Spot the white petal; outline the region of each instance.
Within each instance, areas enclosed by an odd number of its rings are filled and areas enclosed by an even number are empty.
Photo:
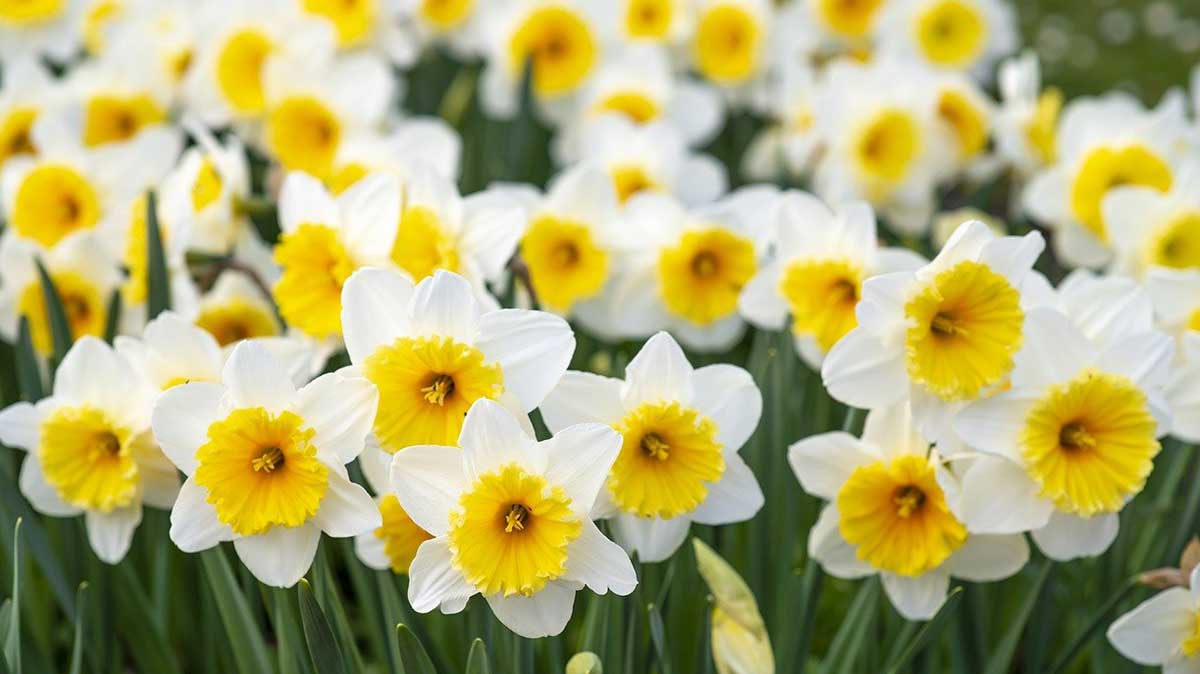
[[[1131,279],[1120,277],[1094,277],[1072,274],[1077,282],[1069,283],[1070,278],[1062,284],[1059,295],[1062,308],[1088,338],[1101,344],[1108,344],[1128,336],[1149,331],[1153,328],[1153,307],[1148,294],[1140,285]]]
[[[547,458],[544,451],[540,451],[535,440],[525,433],[518,421],[509,410],[499,403],[486,399],[480,399],[474,403],[467,412],[458,441],[465,461],[466,479],[472,481],[483,474],[495,471],[505,465],[515,462],[525,470],[539,474],[545,472]]]
[[[741,315],[756,326],[763,329],[776,330],[781,329],[785,326],[789,312],[788,304],[778,290],[781,271],[780,263],[772,262],[762,268],[747,282],[739,296],[738,305]]]
[[[96,406],[106,410],[126,410],[132,401],[128,396],[138,388],[133,385],[136,381],[134,372],[127,362],[102,340],[88,335],[77,340],[64,358],[55,375],[54,396],[75,403]],[[116,382],[126,382],[128,386],[116,386]]]
[[[426,446],[407,447],[393,455],[390,473],[390,483],[404,510],[418,526],[436,536],[444,534],[449,526],[449,513],[456,507],[462,492],[468,484],[464,469],[463,451],[456,447]]]
[[[917,577],[905,577],[890,573],[881,574],[883,588],[897,612],[906,619],[919,621],[928,620],[936,614],[945,600],[949,585],[949,575],[938,569]]]
[[[165,312],[147,324],[144,334],[144,344],[161,357],[168,357],[177,362],[185,364],[189,372],[207,372],[212,379],[219,377],[222,358],[219,345],[211,334],[172,312]]]
[[[412,331],[419,336],[438,336],[449,337],[465,344],[474,344],[479,324],[478,306],[471,286],[462,276],[439,269],[433,276],[422,280],[416,287],[411,301],[409,318]]]
[[[1184,588],[1170,588],[1141,603],[1131,611],[1118,618],[1108,629],[1107,636],[1112,645],[1126,658],[1143,665],[1161,665],[1178,653],[1183,642],[1192,634],[1195,623],[1195,602]]]
[[[1020,571],[1028,560],[1030,551],[1024,535],[1000,535],[970,534],[965,542],[946,562],[943,569],[954,577],[976,582],[990,582],[1010,577]]]
[[[32,452],[36,451],[40,442],[40,428],[42,416],[34,405],[27,402],[17,402],[0,411],[0,443],[8,446],[22,449]]]
[[[361,453],[367,434],[371,432],[378,403],[378,391],[374,384],[362,377],[350,377],[337,373],[329,373],[318,378],[299,391],[294,410],[303,419],[304,425],[316,431],[312,441],[322,458],[326,457],[340,464],[348,463]]]
[[[1045,555],[1057,561],[1067,561],[1075,558],[1096,556],[1106,551],[1117,535],[1119,526],[1118,516],[1114,513],[1098,515],[1089,518],[1085,518],[1055,510],[1047,525],[1032,532],[1034,541]]]
[[[625,411],[621,401],[622,380],[579,371],[567,371],[539,407],[544,422],[551,432],[555,433],[572,424],[590,422],[596,422],[612,425],[624,418]]]
[[[839,530],[839,513],[834,505],[830,504],[823,508],[815,524],[809,533],[808,552],[811,557],[821,564],[826,572],[838,578],[853,579],[875,574],[877,570],[858,558],[856,550],[845,541]]]
[[[1047,524],[1054,510],[1053,502],[1039,496],[1040,490],[1020,465],[1002,457],[978,456],[962,476],[956,514],[973,534],[1012,534],[1039,529]]]
[[[349,248],[360,255],[385,256],[391,251],[400,219],[401,187],[394,176],[383,174],[375,174],[358,181],[345,192],[338,197],[337,201],[343,214],[343,238]]]
[[[328,472],[328,488],[317,512],[313,518],[312,523],[321,529],[326,535],[337,538],[344,538],[370,532],[382,525],[381,515],[377,506],[365,489],[333,471]]]
[[[703,414],[713,420],[717,426],[717,438],[728,450],[736,451],[745,444],[758,425],[762,409],[762,396],[753,379],[747,371],[739,367],[726,364],[717,364],[695,369],[692,380],[694,392],[692,405]]]
[[[561,487],[571,500],[572,508],[585,515],[595,501],[621,448],[623,438],[612,427],[604,424],[587,423],[570,426],[557,433],[551,438],[539,444],[547,457],[545,477],[550,486]]]
[[[1171,364],[1175,354],[1175,343],[1167,334],[1155,331],[1129,337],[1114,344],[1099,357],[1099,367],[1105,371],[1125,376],[1142,388],[1160,389],[1168,383],[1171,372]]]
[[[984,247],[979,260],[993,269],[993,271],[1008,279],[1011,284],[1018,285],[1024,276],[1032,267],[1045,248],[1045,242],[1040,232],[1031,232],[1022,237],[1010,236],[999,237],[987,243]]]
[[[557,635],[562,632],[570,618],[576,591],[562,583],[551,582],[536,594],[528,597],[517,595],[506,597],[499,595],[487,596],[486,600],[501,623],[520,636],[531,639]]]
[[[389,570],[391,566],[391,561],[386,552],[386,545],[383,539],[377,537],[373,531],[355,536],[354,545],[356,555],[364,564],[370,568],[378,570]]]
[[[464,201],[466,223],[461,244],[477,259],[486,280],[497,280],[513,253],[525,226],[526,214],[520,203],[506,194],[482,192],[468,197]]]
[[[147,435],[144,442],[145,447],[140,450],[137,457],[142,485],[142,500],[144,505],[168,510],[172,508],[180,490],[179,470],[161,451],[157,446],[152,446],[152,439]]]
[[[564,578],[584,584],[595,593],[602,594],[611,591],[618,595],[625,596],[631,593],[638,583],[637,575],[627,554],[621,547],[604,536],[593,522],[585,519],[581,535],[569,545],[568,552],[567,569]]]
[[[864,329],[880,338],[884,338],[903,330],[906,324],[905,309],[908,293],[916,280],[912,271],[900,271],[880,274],[867,279],[863,284],[862,297],[855,308],[857,323]]]
[[[1092,363],[1097,355],[1096,349],[1066,316],[1053,309],[1039,306],[1026,313],[1024,342],[1022,347],[1014,357],[1013,386],[1040,388],[1046,385],[1068,381],[1080,371]]]
[[[225,365],[222,378],[232,405],[239,408],[262,407],[272,413],[278,413],[288,408],[296,393],[296,389],[286,369],[280,364],[266,347],[253,341],[244,341],[237,344]]]
[[[268,586],[284,588],[293,586],[301,579],[311,566],[320,541],[321,530],[312,523],[291,528],[276,526],[262,534],[235,539],[234,544],[237,554],[243,563],[259,581]]]
[[[170,539],[184,552],[193,553],[208,549],[222,542],[234,540],[234,533],[229,526],[219,521],[215,508],[206,501],[208,494],[207,489],[197,484],[192,478],[188,478],[181,488],[176,502],[171,511]]]
[[[708,485],[708,495],[702,504],[687,517],[700,524],[719,525],[744,521],[753,517],[761,508],[764,502],[764,496],[755,475],[742,458],[734,451],[726,450],[724,454],[725,470],[718,483]]]
[[[19,479],[19,488],[34,510],[47,515],[59,517],[68,517],[80,514],[84,510],[63,501],[57,490],[47,482],[35,452],[31,452],[26,456],[21,468]]]
[[[134,532],[142,518],[142,506],[139,502],[127,507],[115,509],[110,512],[88,511],[85,517],[86,527],[89,541],[98,558],[108,564],[117,564],[124,558],[130,546]]]
[[[686,404],[691,402],[693,397],[693,369],[677,342],[667,332],[659,332],[651,337],[627,366],[625,385],[622,392],[622,399],[626,409],[633,409],[643,402],[676,401]]]
[[[878,460],[877,456],[864,447],[861,441],[848,433],[832,432],[808,437],[791,445],[788,451],[788,462],[805,492],[828,501],[834,501],[838,492],[855,469]]]
[[[379,346],[388,344],[408,332],[409,325],[407,311],[415,289],[411,281],[399,272],[376,268],[363,268],[353,273],[346,281],[342,290],[342,322],[346,348],[353,363],[360,364]]]
[[[630,554],[637,553],[639,562],[648,563],[659,562],[667,559],[676,551],[685,539],[690,526],[690,520],[684,516],[668,520],[657,518],[647,518],[621,513],[609,520],[614,539]]]
[[[909,387],[903,349],[889,348],[861,327],[853,330],[837,342],[826,357],[821,372],[825,386],[832,397],[848,405],[861,408],[872,409],[892,404],[902,397]]]
[[[561,318],[549,313],[516,309],[503,309],[484,314],[479,321],[479,335],[474,344],[492,361],[498,362],[503,369],[505,389],[515,394],[527,412],[537,407],[562,376],[569,364],[575,348],[575,338],[568,324]]]
[[[279,217],[281,229],[285,233],[293,232],[303,224],[315,224],[336,227],[340,224],[340,214],[336,203],[318,179],[301,172],[291,172],[285,177],[279,200]]]
[[[152,426],[156,440],[168,458],[183,472],[190,475],[195,471],[197,464],[195,456],[196,450],[208,441],[208,429],[219,417],[222,397],[226,388],[219,384],[204,382],[193,382],[174,387],[163,393],[156,402],[152,414]]]
[[[958,436],[969,446],[983,452],[1004,457],[1019,465],[1025,465],[1019,442],[1029,412],[1035,403],[1038,392],[1028,389],[1004,393],[968,405],[953,417],[953,427]]]
[[[440,606],[445,610],[446,605],[472,596],[477,593],[476,588],[468,583],[461,573],[454,569],[451,562],[452,556],[444,537],[439,537],[424,542],[419,547],[409,569],[408,601],[417,613],[427,613]]]

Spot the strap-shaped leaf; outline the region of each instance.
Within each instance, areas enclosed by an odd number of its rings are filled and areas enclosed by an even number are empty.
[[[330,625],[307,580],[302,579],[298,585],[301,618],[305,637],[305,642],[315,670],[321,674],[345,674],[345,667],[343,657]]]

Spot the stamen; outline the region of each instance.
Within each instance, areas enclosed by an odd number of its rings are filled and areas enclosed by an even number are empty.
[[[718,260],[715,254],[710,251],[704,251],[697,254],[692,261],[692,271],[697,277],[704,278],[712,277],[717,272],[718,266]]]
[[[659,435],[650,433],[643,436],[640,442],[641,449],[646,455],[654,458],[660,461],[664,461],[668,459],[670,446]]]
[[[931,331],[940,336],[946,337],[951,336],[965,336],[969,332],[957,322],[952,316],[942,313],[938,313],[933,317],[930,327]]]
[[[527,508],[520,504],[512,504],[509,509],[505,517],[505,533],[511,533],[514,531],[523,531],[525,528],[525,524],[529,516],[529,512]]]
[[[1059,441],[1063,449],[1070,451],[1086,449],[1094,449],[1098,443],[1095,438],[1081,423],[1071,423],[1064,426],[1060,432]]]
[[[96,445],[101,451],[110,455],[117,455],[120,451],[121,445],[120,441],[115,434],[106,431],[96,435]]]
[[[440,374],[433,381],[430,385],[420,389],[423,394],[426,401],[432,404],[436,404],[440,406],[444,405],[446,399],[453,394],[455,387],[453,378],[448,375]]]
[[[556,266],[564,269],[574,267],[578,261],[580,256],[577,246],[572,241],[563,241],[556,246],[552,255]]]
[[[923,491],[917,487],[912,485],[907,485],[896,490],[893,500],[897,507],[897,514],[903,518],[907,518],[911,516],[921,509],[925,501],[925,495]]]
[[[262,472],[271,473],[283,465],[285,458],[279,447],[268,447],[260,455],[252,460],[252,467],[255,472]]]

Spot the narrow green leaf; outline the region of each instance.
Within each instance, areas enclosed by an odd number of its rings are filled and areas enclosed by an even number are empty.
[[[4,640],[4,655],[10,670],[16,674],[20,674],[23,670],[21,654],[20,603],[20,571],[21,567],[20,554],[21,529],[23,520],[19,516],[15,522],[13,530],[13,555],[12,559],[13,569],[11,614]]]
[[[112,293],[107,308],[106,322],[104,336],[105,341],[111,345],[116,335],[120,321],[120,315],[123,309],[122,293],[120,288],[115,288]]]
[[[481,639],[476,638],[472,643],[467,660],[466,670],[466,674],[491,674],[491,668],[486,646]]]
[[[908,644],[895,661],[890,664],[887,670],[887,674],[901,674],[907,671],[908,664],[919,652],[936,639],[944,627],[949,616],[954,613],[963,595],[963,587],[955,587],[948,595],[945,601],[933,618],[924,624],[914,638]]]
[[[409,628],[401,622],[396,628],[403,674],[437,674],[429,656],[420,642]]]
[[[1057,674],[1066,670],[1081,652],[1101,631],[1108,622],[1110,615],[1121,602],[1140,586],[1138,577],[1130,578],[1116,594],[1115,592],[1093,616],[1085,628],[1071,643],[1067,648],[1058,651],[1062,654],[1047,671],[1050,674]]]
[[[76,595],[76,606],[74,640],[69,670],[69,674],[82,674],[84,658],[84,643],[85,639],[84,628],[84,619],[87,609],[87,596],[88,584],[85,580],[79,585]]]
[[[792,664],[797,662],[803,663],[808,659],[815,622],[817,606],[823,587],[824,573],[816,561],[810,557],[807,561],[801,582],[800,603],[800,611],[795,620],[798,629],[792,649],[784,652],[789,655],[781,671],[789,671]],[[782,643],[787,643],[788,639],[780,639]]]
[[[147,232],[146,236],[147,254],[147,319],[152,320],[162,312],[170,308],[170,284],[161,230],[159,226],[156,206],[158,197],[154,191],[149,191],[146,200],[146,220]]]
[[[302,630],[297,604],[291,592],[280,588],[272,588],[272,624],[278,639],[278,659],[281,674],[314,674],[309,657],[304,657],[305,649],[305,640]]]
[[[59,294],[51,276],[40,259],[35,260],[41,284],[53,346],[53,359],[55,363],[60,363],[71,346],[73,339],[66,313]]]
[[[1004,674],[1009,671],[1013,657],[1016,652],[1021,636],[1032,614],[1040,594],[1053,567],[1051,560],[1043,559],[1040,563],[1034,583],[1020,606],[1017,614],[1009,624],[1007,629],[989,658],[985,670],[985,674]]]
[[[861,586],[832,642],[823,662],[822,674],[830,674],[854,671],[858,658],[862,654],[864,642],[871,632],[878,613],[877,608],[880,590],[878,577],[867,581]]]
[[[361,671],[365,668],[344,608],[345,603],[337,591],[336,583],[330,570],[329,555],[335,552],[333,543],[327,543],[316,557],[309,576],[313,578],[313,590],[327,618],[339,646],[340,651],[346,659],[345,664],[349,671]],[[350,563],[357,564],[357,559],[352,559]]]
[[[51,589],[60,606],[67,615],[75,615],[73,594],[70,589],[73,584],[68,582],[58,555],[52,549],[44,527],[19,491],[15,483],[9,478],[0,477],[0,500],[7,511],[23,519],[22,530],[31,555],[39,568],[50,584]]]
[[[344,660],[332,630],[307,580],[302,579],[298,585],[301,619],[307,648],[316,672],[323,674],[345,674]]]
[[[20,392],[23,400],[33,403],[44,397],[43,385],[38,356],[33,345],[28,318],[22,314],[19,321],[18,338],[16,348],[16,373]]]
[[[212,591],[231,651],[239,672],[243,674],[266,674],[274,670],[258,624],[255,619],[225,556],[220,547],[215,547],[200,554],[201,563]]]
[[[176,656],[166,636],[165,627],[154,619],[154,609],[130,562],[126,561],[115,568],[116,588],[116,597],[112,603],[116,609],[116,626],[128,647],[128,652],[138,664],[140,671],[170,674],[181,672]]]
[[[660,674],[669,674],[673,671],[669,653],[666,643],[665,631],[661,614],[656,604],[648,604],[647,609],[651,638],[659,668]]]

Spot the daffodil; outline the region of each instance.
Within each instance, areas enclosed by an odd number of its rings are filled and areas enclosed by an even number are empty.
[[[926,262],[908,249],[878,246],[874,215],[869,205],[862,202],[848,204],[834,211],[813,196],[799,191],[789,191],[781,197],[779,224],[772,256],[746,285],[739,299],[739,311],[752,323],[765,329],[782,329],[790,317],[798,351],[811,366],[819,368],[828,350],[857,325],[856,312],[866,279],[877,275],[916,270]]]
[[[338,49],[344,51],[375,51],[388,54],[398,65],[405,66],[411,65],[415,50],[410,37],[401,26],[408,0],[296,0],[301,9],[309,16],[327,23],[334,31]],[[447,4],[444,0],[438,4]]]
[[[396,453],[391,465],[391,483],[400,503],[419,526],[435,536],[420,545],[409,569],[409,603],[421,614],[437,608],[447,614],[460,612],[473,595],[482,595],[500,621],[520,636],[533,638],[560,634],[571,616],[575,593],[585,586],[597,593],[630,594],[638,582],[628,555],[601,533],[588,514],[621,448],[621,437],[609,427],[598,424],[580,424],[562,429],[550,439],[539,443],[526,434],[507,409],[487,399],[472,404],[462,424],[460,447],[422,445]]]
[[[382,523],[378,528],[355,536],[354,545],[356,555],[367,566],[380,570],[390,570],[397,574],[407,574],[420,545],[434,536],[417,525],[404,509],[390,487],[385,470],[364,472],[371,489],[378,494],[374,500],[379,510]]]
[[[126,271],[126,278],[122,286],[122,318],[119,325],[123,332],[134,334],[141,332],[146,322],[149,298],[150,248],[148,219],[149,215],[149,194],[142,194],[132,201],[128,209],[128,218],[125,224],[107,232],[106,241]],[[187,266],[185,255],[189,246],[191,221],[187,218],[188,206],[165,200],[156,200],[156,215],[160,240],[168,278],[169,303],[178,313],[191,317],[197,311],[198,293]]]
[[[997,152],[1015,168],[1022,177],[1027,176],[1047,165],[1055,163],[1058,152],[1058,120],[1063,104],[1063,93],[1054,87],[1042,89],[1040,66],[1037,55],[1030,51],[1002,62],[997,78],[1002,102],[996,114],[995,137]]]
[[[808,18],[811,23],[818,27],[823,36],[835,42],[856,46],[864,44],[872,35],[880,19],[881,11],[887,4],[887,0],[861,0],[850,2],[843,0],[800,0],[809,10]]]
[[[916,271],[900,271],[867,279],[856,312],[857,325],[829,351],[822,368],[823,381],[832,397],[855,407],[870,409],[894,405],[910,397],[918,426],[934,441],[945,441],[951,413],[967,402],[986,397],[1006,388],[1013,373],[1016,355],[1025,343],[1026,306],[1023,288],[1029,281],[1031,267],[1045,245],[1036,232],[1022,237],[997,237],[985,224],[975,221],[963,224],[934,260]]]
[[[189,130],[197,144],[186,150],[178,164],[164,180],[161,201],[175,208],[171,216],[188,221],[189,249],[212,255],[222,255],[230,252],[249,221],[241,211],[240,203],[248,198],[250,193],[249,165],[241,142],[234,135],[222,143],[200,124],[191,124]]]
[[[1179,167],[1170,189],[1164,192],[1151,187],[1139,186],[1117,187],[1108,191],[1101,205],[1101,210],[1109,231],[1114,252],[1113,270],[1141,277],[1151,266],[1184,270],[1200,270],[1200,157],[1189,156]]]
[[[729,90],[736,90],[752,83],[765,72],[774,6],[765,0],[699,0],[695,3],[694,26],[691,34],[689,49],[692,65],[698,73],[711,83]]]
[[[1166,393],[1172,412],[1173,423],[1172,434],[1188,442],[1200,442],[1200,270],[1183,271],[1163,268],[1150,269],[1145,280],[1145,287],[1154,306],[1159,327],[1177,338],[1177,355]]]
[[[639,195],[626,206],[627,245],[622,270],[606,298],[612,329],[624,337],[642,337],[667,328],[689,348],[716,352],[730,347],[744,334],[745,324],[737,310],[739,294],[759,269],[759,258],[765,250],[778,194],[771,188],[756,187],[737,192],[719,202],[690,212],[672,197],[655,194]]]
[[[164,84],[174,99],[182,93],[184,83],[192,68],[201,36],[197,31],[201,22],[197,20],[203,6],[186,0],[92,0],[84,30],[85,46],[91,54],[103,53],[108,45],[120,45],[108,51],[134,55],[143,60],[142,67],[149,67],[154,78]]]
[[[681,43],[694,27],[695,5],[687,0],[618,0],[615,19],[618,25],[617,33],[622,41],[634,46],[642,45],[673,46]]]
[[[994,124],[995,107],[976,82],[964,74],[951,72],[933,75],[930,84],[934,91],[937,102],[937,117],[943,132],[951,138],[949,145],[957,149],[957,166],[971,177],[975,177],[973,173],[989,170],[998,162],[991,161],[987,154]]]
[[[644,562],[659,562],[671,556],[685,538],[692,523],[719,525],[748,520],[761,508],[764,498],[755,476],[737,452],[757,427],[762,407],[762,396],[748,372],[735,366],[722,364],[693,369],[678,344],[665,332],[652,336],[625,369],[625,380],[569,370],[541,406],[542,418],[553,433],[574,424],[596,422],[612,426],[621,436],[621,447],[596,506],[597,515],[609,517],[615,539]]]
[[[1092,307],[1081,302],[1071,318],[1050,307],[1032,308],[1026,321],[1024,342],[1006,390],[967,406],[953,420],[959,436],[986,456],[975,458],[963,476],[965,522],[971,529],[999,534],[1029,530],[1045,555],[1058,560],[1103,553],[1118,532],[1118,512],[1144,485],[1160,447],[1158,439],[1170,429],[1170,417],[1164,395],[1175,346],[1167,335],[1152,329],[1148,307],[1138,310],[1135,299],[1141,291],[1131,286],[1124,297],[1114,289],[1091,293]],[[1104,296],[1111,306],[1099,308],[1093,302]]]
[[[0,4],[0,63],[7,67],[12,63],[24,58],[36,58],[44,56],[56,62],[65,63],[73,56],[78,46],[88,0],[37,0],[33,2],[22,0],[9,0]]]
[[[1005,0],[891,0],[884,5],[875,28],[880,53],[886,57],[915,58],[935,68],[971,73],[982,79],[989,77],[991,67],[997,59],[1011,53],[1017,45],[1018,36],[1015,12]]]
[[[764,111],[771,122],[747,146],[742,163],[743,174],[756,180],[769,181],[777,180],[782,175],[802,176],[809,172],[824,140],[816,130],[815,101],[817,90],[817,77],[811,64],[799,59],[778,63],[778,82],[767,91]]]
[[[127,361],[101,340],[87,335],[76,342],[57,369],[52,395],[35,404],[21,402],[0,411],[0,443],[27,451],[20,473],[19,487],[35,510],[50,516],[69,517],[84,514],[90,546],[101,560],[112,565],[121,561],[128,550],[134,531],[142,519],[143,505],[170,509],[180,488],[177,473],[155,443],[149,417],[152,390],[140,379]]]
[[[1104,211],[1105,198],[1118,186],[1139,187],[1166,194],[1171,191],[1177,179],[1176,156],[1184,128],[1182,106],[1166,105],[1148,112],[1136,100],[1122,94],[1113,93],[1100,98],[1083,98],[1072,102],[1064,109],[1057,131],[1057,160],[1034,176],[1024,195],[1024,207],[1041,223],[1055,232],[1052,241],[1059,259],[1074,266],[1098,267],[1111,260],[1114,234]]]
[[[39,257],[46,268],[61,301],[72,337],[103,336],[108,322],[108,313],[113,293],[117,291],[122,279],[116,260],[109,255],[93,233],[77,235],[48,252],[40,252],[34,244],[18,237],[10,231],[0,237],[0,332],[9,341],[15,341],[21,316],[27,317],[33,347],[41,355],[50,355],[54,348],[49,315],[42,284],[35,262]]]
[[[118,336],[114,341],[114,347],[152,388],[157,393],[191,382],[220,382],[223,363],[220,347],[209,333],[197,327],[177,314],[168,311],[161,314],[147,324],[141,338]]]
[[[1128,659],[1145,666],[1161,666],[1164,674],[1187,674],[1200,670],[1200,609],[1200,566],[1190,572],[1189,587],[1175,587],[1168,589],[1141,603],[1131,611],[1120,616],[1107,630],[1107,638],[1114,648]]]
[[[409,36],[405,46],[415,52],[431,45],[445,46],[456,56],[464,58],[476,57],[483,47],[482,43],[485,27],[482,20],[486,3],[480,0],[406,0],[400,9],[402,26],[408,29]],[[399,62],[404,61],[394,54],[393,58]],[[408,58],[416,57],[414,52]]]
[[[351,537],[380,526],[380,513],[365,490],[348,479],[345,465],[356,458],[371,427],[378,393],[373,384],[361,378],[330,373],[297,390],[285,369],[262,344],[246,342],[238,345],[224,366],[220,382],[188,383],[173,387],[160,396],[153,409],[152,423],[154,434],[167,456],[187,476],[171,514],[170,539],[184,552],[197,552],[231,540],[239,557],[255,577],[268,586],[287,587],[296,583],[312,564],[322,533],[332,537]]]
[[[74,69],[64,78],[61,104],[46,111],[38,123],[51,126],[43,135],[62,136],[62,140],[69,139],[86,147],[94,147],[129,141],[149,129],[160,128],[169,123],[172,98],[170,83],[160,77],[151,65],[129,53],[122,52],[100,60],[90,61]]]
[[[341,334],[342,290],[344,282],[358,268],[371,265],[387,266],[400,216],[400,194],[391,178],[381,174],[362,181],[334,199],[315,177],[294,171],[285,178],[279,201],[281,237],[275,248],[275,261],[282,267],[282,274],[273,287],[274,298],[285,321],[311,337],[321,340]]]
[[[377,132],[370,130],[354,134],[340,144],[333,162],[333,169],[324,181],[334,194],[339,194],[370,174],[382,172],[392,174],[404,182],[416,167],[428,167],[447,180],[458,181],[462,151],[462,141],[455,129],[441,119],[430,117],[412,117],[392,124],[390,130]]]
[[[4,81],[0,86],[0,170],[12,157],[36,155],[38,150],[34,142],[32,131],[35,122],[45,107],[53,103],[56,93],[55,86],[50,74],[38,61],[28,58],[6,64]]]
[[[479,399],[499,400],[525,414],[539,405],[567,367],[574,350],[575,339],[566,321],[547,313],[517,309],[485,310],[465,278],[442,270],[416,284],[397,272],[380,269],[365,269],[355,273],[346,283],[342,298],[345,342],[354,373],[375,383],[381,393],[370,445],[383,451],[370,453],[361,460],[364,472],[380,471],[388,456],[414,445],[454,445],[462,427],[464,414]]]
[[[961,515],[958,501],[971,497],[968,491],[978,486],[960,482],[916,428],[908,404],[902,403],[868,413],[861,440],[843,432],[815,435],[790,446],[788,460],[805,491],[828,501],[808,537],[808,552],[829,574],[842,578],[860,578],[878,574],[889,599],[901,615],[910,620],[929,620],[944,602],[951,577],[977,582],[1001,580],[1018,572],[1029,558],[1029,548],[1021,534],[995,535],[977,533]],[[1007,509],[1006,502],[993,502],[994,510]]]

